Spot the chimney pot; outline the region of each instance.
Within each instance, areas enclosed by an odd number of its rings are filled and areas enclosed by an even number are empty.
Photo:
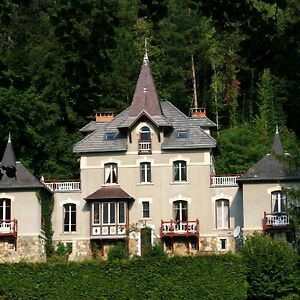
[[[97,112],[96,115],[96,122],[109,122],[113,120],[114,118],[114,113],[112,112]]]
[[[204,107],[200,108],[193,108],[192,111],[192,118],[202,118],[206,117],[206,108]]]

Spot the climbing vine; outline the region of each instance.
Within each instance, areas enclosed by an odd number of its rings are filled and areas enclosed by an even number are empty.
[[[53,196],[51,193],[44,189],[39,189],[36,193],[41,205],[42,227],[45,233],[46,239],[45,248],[46,252],[46,256],[49,257],[53,255],[54,251],[52,240],[53,234],[52,224],[51,219],[53,208]]]

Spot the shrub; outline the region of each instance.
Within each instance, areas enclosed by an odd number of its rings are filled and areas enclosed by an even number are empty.
[[[127,259],[129,258],[129,254],[127,249],[126,248],[125,244],[123,242],[119,242],[117,245],[113,246],[109,249],[108,256],[108,260],[112,260]]]
[[[274,239],[267,235],[254,234],[252,237],[247,238],[241,252],[248,269],[247,280],[249,284],[248,295],[249,299],[280,299],[286,297],[291,297],[292,294],[296,295],[299,291],[299,273],[297,269],[297,261],[298,257],[285,241]],[[295,299],[293,298],[285,298],[288,299]]]
[[[166,252],[164,251],[163,246],[161,243],[157,243],[153,245],[149,244],[148,243],[146,250],[144,254],[144,257],[148,258],[149,257],[154,257],[167,258],[168,256]]]

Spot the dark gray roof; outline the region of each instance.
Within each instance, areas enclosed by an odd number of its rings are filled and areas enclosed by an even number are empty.
[[[147,55],[145,56],[136,87],[135,93],[131,105],[125,110],[118,115],[111,121],[105,124],[97,125],[90,123],[80,130],[86,132],[94,131],[74,146],[73,151],[77,153],[104,152],[127,151],[127,131],[142,118],[146,118],[159,128],[166,127],[162,150],[187,149],[212,148],[216,146],[216,142],[211,136],[207,134],[200,128],[201,124],[207,127],[211,127],[215,124],[206,118],[202,120],[198,119],[196,120],[189,118],[185,115],[169,102],[160,102],[156,90]],[[189,131],[186,138],[177,138],[179,130]],[[114,133],[118,133],[114,139],[105,139],[107,133]]]
[[[37,178],[32,175],[20,162],[16,162],[16,178],[12,178],[8,177],[5,173],[4,175],[0,181],[0,190],[3,189],[12,189],[19,188],[17,189],[30,188],[35,188],[44,187]]]
[[[208,118],[207,117],[195,118],[189,117],[189,119],[196,123],[197,123],[197,125],[203,128],[212,127],[216,127],[217,125],[212,121]]]
[[[6,148],[4,152],[3,157],[1,161],[0,176],[0,189],[28,188],[32,188],[43,187],[43,185],[19,162],[16,162],[16,159],[12,143],[10,137],[9,137]]]
[[[200,128],[199,123],[192,120],[185,115],[169,102],[161,102],[161,106],[163,111],[164,117],[168,125],[173,128],[165,137],[164,143],[162,145],[162,150],[187,149],[212,148],[216,146],[216,141],[211,136],[207,134]],[[97,129],[75,145],[73,150],[77,153],[102,152],[127,151],[127,141],[126,132],[118,131],[122,128],[122,124],[131,118],[128,115],[128,108],[118,115],[112,121],[107,123],[106,125]],[[114,140],[105,140],[105,134],[110,132],[118,132],[118,134]],[[182,131],[183,130],[188,130],[188,137],[181,139],[177,138],[178,131]],[[151,119],[158,123],[160,122],[153,116]]]
[[[238,181],[242,182],[271,181],[281,181],[300,180],[300,170],[289,167],[284,163],[283,150],[279,133],[277,129],[274,137],[272,149],[272,153],[267,155],[260,160],[252,167],[245,173],[239,177]]]
[[[244,174],[237,179],[241,182],[264,181],[281,181],[300,180],[300,170],[291,169],[286,166],[281,162],[272,154],[268,154],[259,161]]]
[[[163,150],[180,149],[191,149],[208,148],[212,148],[216,146],[216,142],[211,136],[206,133],[200,128],[199,123],[188,117],[180,111],[172,104],[169,102],[163,102],[161,103],[164,115],[172,125],[174,129],[167,137],[166,135],[162,148]],[[187,138],[177,138],[178,131],[188,131],[188,135]]]
[[[106,126],[107,124],[107,122],[100,122],[92,121],[86,125],[79,130],[81,132],[87,132],[89,133],[94,131],[98,129]]]

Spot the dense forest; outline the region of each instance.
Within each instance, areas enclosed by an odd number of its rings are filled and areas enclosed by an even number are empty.
[[[198,99],[199,105],[206,105],[208,117],[218,125],[214,133],[220,145],[216,154],[216,164],[218,173],[241,173],[269,151],[276,124],[279,126],[285,148],[297,152],[297,139],[300,135],[299,117],[300,110],[300,2],[296,0],[245,0],[235,1],[209,0],[68,0],[0,0],[0,156],[3,151],[10,131],[17,156],[38,177],[42,175],[47,179],[61,179],[78,177],[79,168],[77,158],[72,152],[72,145],[82,137],[78,130],[93,119],[96,111],[110,111],[119,112],[130,104],[144,53],[144,42],[146,37],[151,66],[161,100],[169,100],[188,115],[193,104],[192,57],[195,63]]]

